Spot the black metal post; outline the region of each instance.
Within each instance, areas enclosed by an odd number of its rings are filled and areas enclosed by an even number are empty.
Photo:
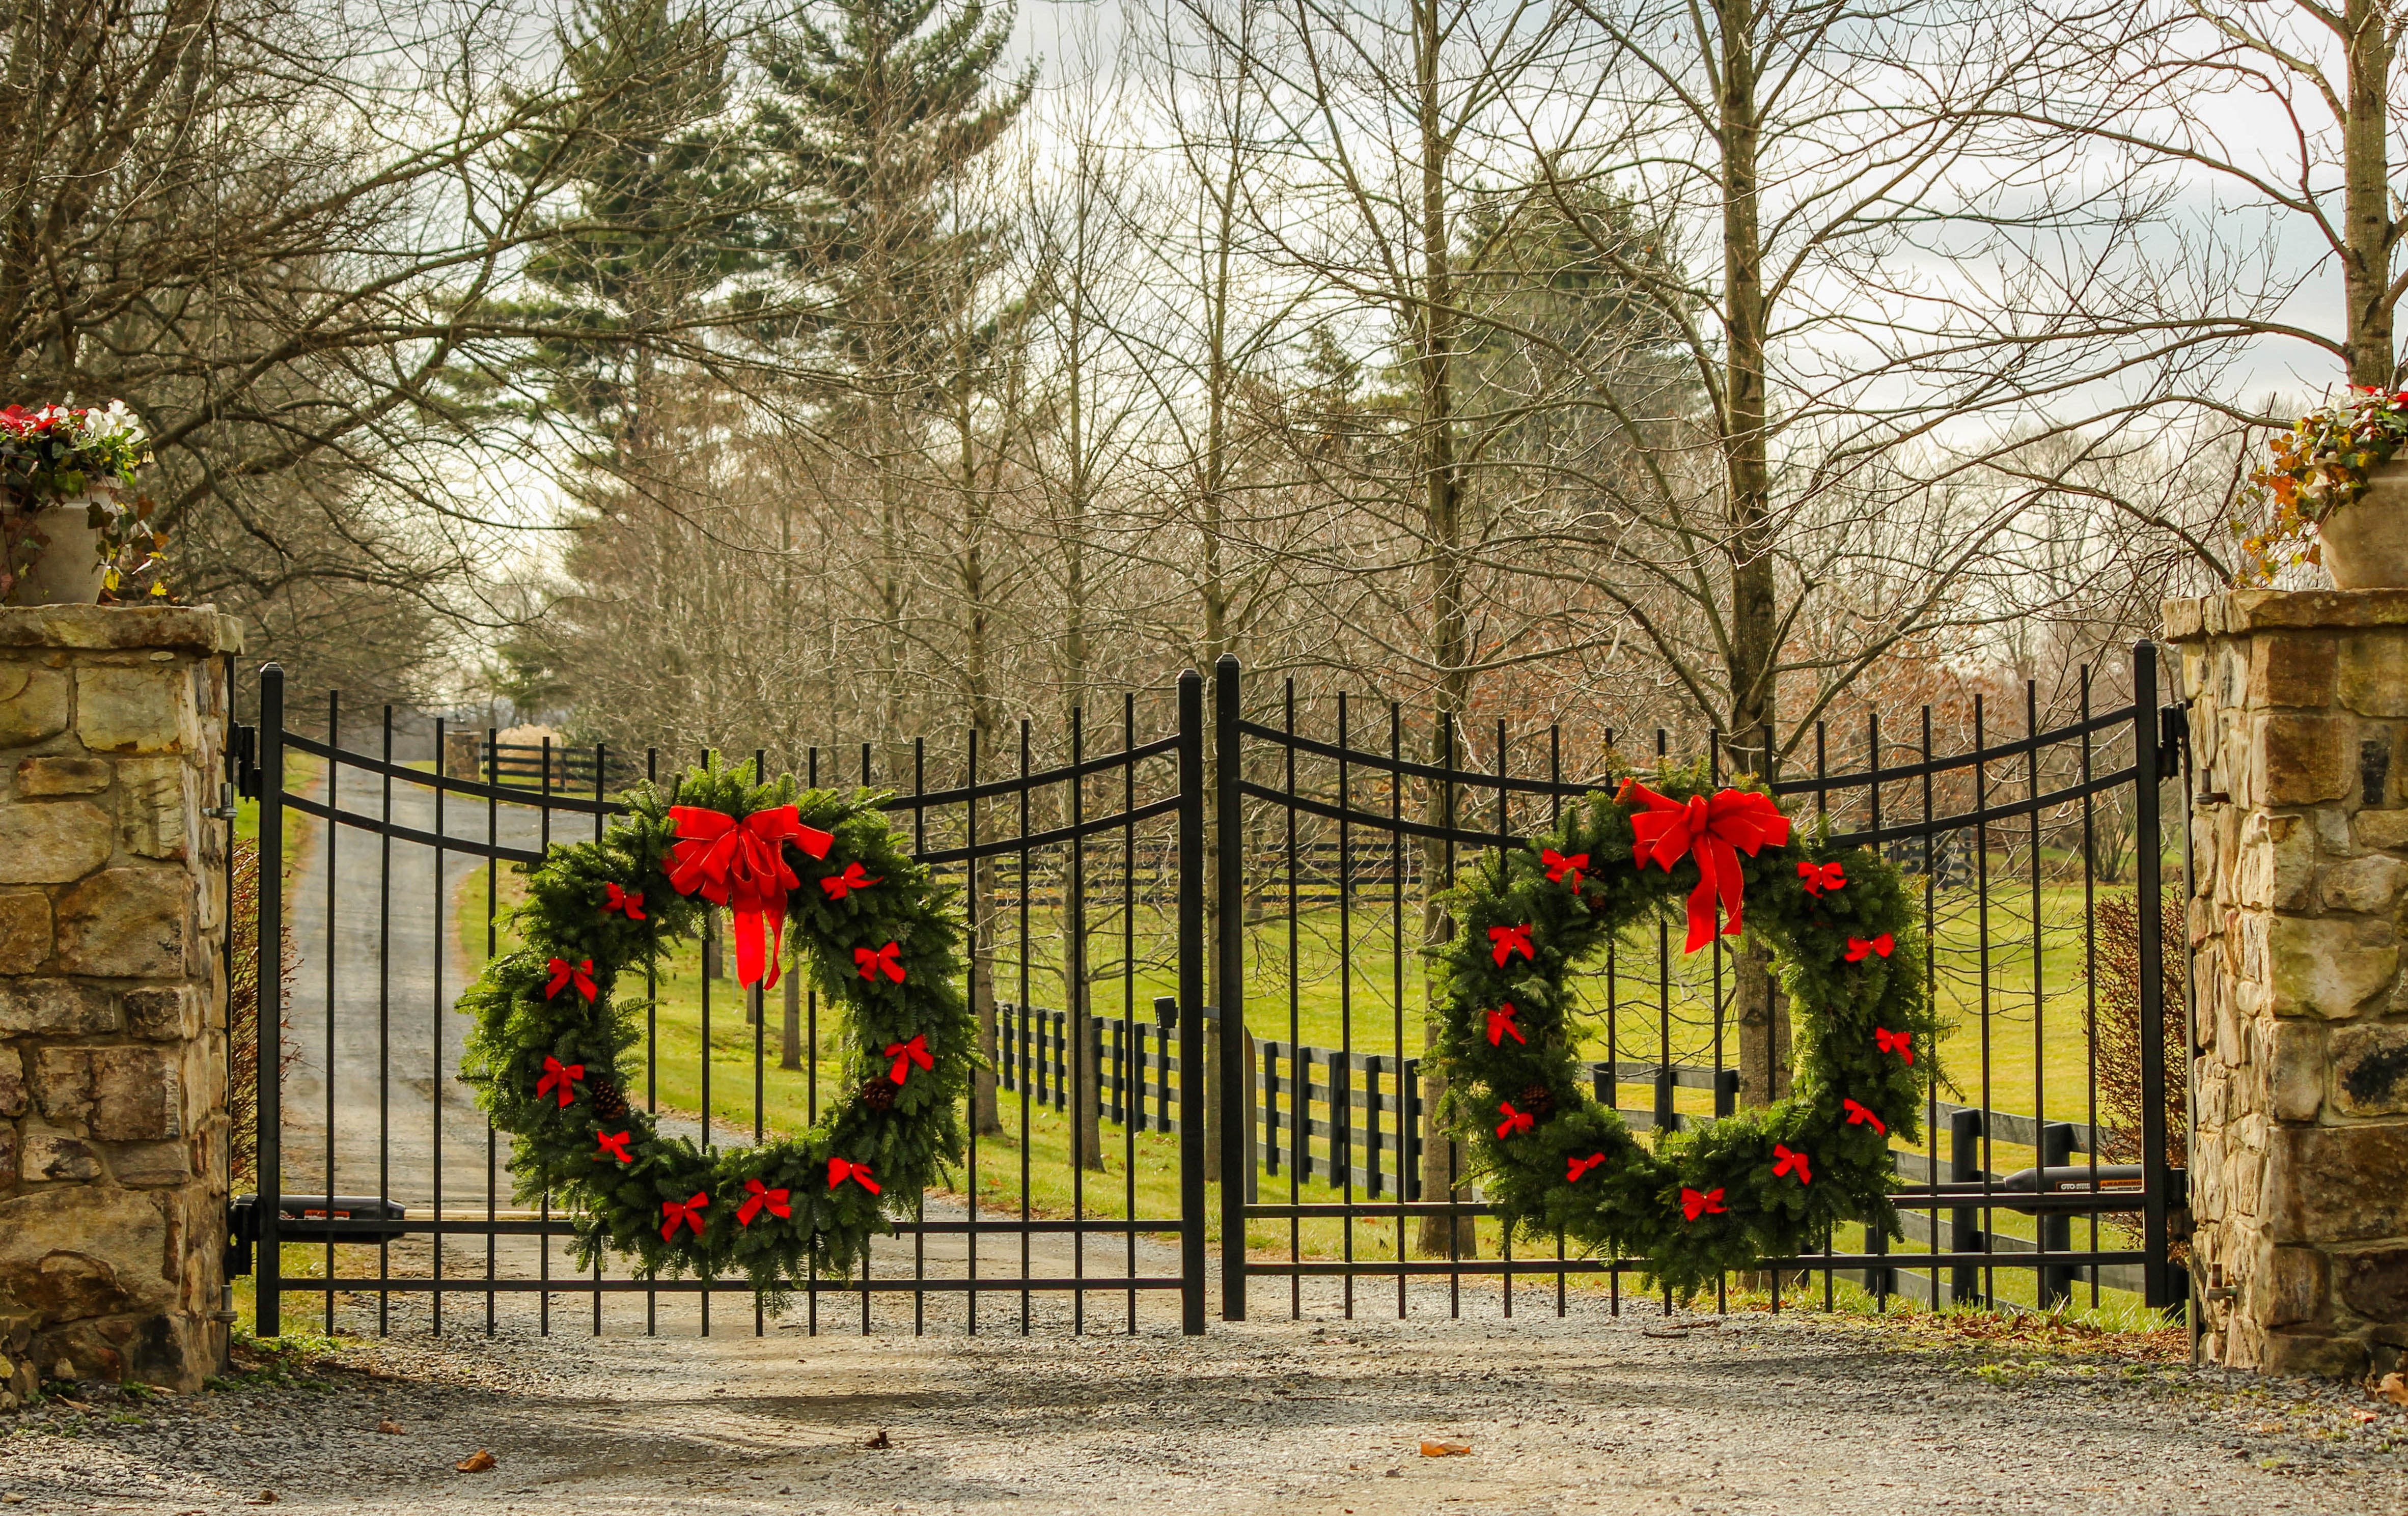
[[[257,979],[256,1144],[258,1246],[254,1269],[254,1333],[261,1337],[280,1337],[280,1089],[281,964],[283,844],[283,669],[272,662],[260,670],[260,783],[257,890],[259,971]]]
[[[1238,787],[1240,765],[1240,664],[1233,655],[1223,655],[1214,669],[1215,811],[1217,825],[1218,940],[1214,946],[1226,1005],[1219,1007],[1219,1117],[1224,1320],[1243,1321],[1246,1313],[1245,1205],[1252,1171],[1250,1156],[1253,1113],[1247,1108],[1248,1064],[1242,983],[1242,828]]]
[[[2157,663],[2156,645],[2143,639],[2133,646],[2133,674],[2139,999],[2142,1098],[2142,1163],[2143,1173],[2143,1293],[2145,1305],[2160,1309],[2171,1303],[2163,1004],[2162,991],[2160,788],[2162,780],[2158,738]]]
[[[2075,1132],[2071,1123],[2045,1123],[2041,1128],[2038,1162],[2043,1171],[2041,1191],[2047,1194],[2046,1169],[2071,1166]],[[2038,1298],[2042,1308],[2053,1307],[2071,1300],[2075,1269],[2064,1265],[2045,1265],[2039,1271]],[[2042,1213],[2038,1223],[2040,1248],[2042,1254],[2069,1252],[2071,1247],[2071,1216]]]
[[[1949,1183],[1963,1185],[1979,1183],[1983,1173],[1980,1161],[1983,1112],[1965,1108],[1950,1115]],[[1973,1206],[1952,1207],[1947,1251],[1958,1253],[1981,1249],[1980,1210]],[[1961,1263],[1951,1268],[1951,1304],[1980,1299],[1980,1266]]]
[[[1182,674],[1179,683],[1180,852],[1179,908],[1179,998],[1185,1007],[1199,1007],[1203,998],[1203,909],[1201,860],[1204,845],[1202,680],[1193,670]],[[1202,1017],[1192,1014],[1179,1018],[1181,1072],[1180,1106],[1182,1297],[1182,1332],[1193,1337],[1205,1331],[1206,1198],[1203,1158]]]

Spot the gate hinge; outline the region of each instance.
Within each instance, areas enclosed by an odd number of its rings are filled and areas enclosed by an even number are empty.
[[[2157,751],[2157,776],[2160,779],[2173,778],[2181,772],[2188,754],[2189,734],[2186,707],[2180,705],[2168,705],[2160,708]]]

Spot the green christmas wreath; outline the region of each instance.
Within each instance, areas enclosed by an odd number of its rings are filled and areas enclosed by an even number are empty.
[[[1769,795],[1748,788],[1713,789],[1694,771],[1660,776],[1661,792],[1633,780],[1571,807],[1557,832],[1525,850],[1499,850],[1452,892],[1451,909],[1463,930],[1439,952],[1446,1009],[1432,1053],[1445,1076],[1455,1128],[1467,1136],[1486,1198],[1512,1229],[1642,1259],[1647,1274],[1674,1290],[1692,1291],[1719,1273],[1823,1246],[1834,1223],[1856,1219],[1898,1237],[1888,1135],[1914,1139],[1933,1028],[1915,915],[1898,870],[1866,848],[1832,852],[1795,830]],[[1618,1114],[1583,1091],[1575,1008],[1566,979],[1629,925],[1686,892],[1687,951],[1745,930],[1771,947],[1791,1001],[1799,1051],[1790,1097],[1641,1146]]]
[[[492,960],[461,1004],[473,1022],[465,1071],[496,1126],[511,1134],[513,1187],[523,1201],[547,1194],[575,1216],[580,1263],[591,1266],[605,1247],[636,1258],[643,1274],[744,1274],[756,1288],[776,1292],[809,1270],[848,1275],[871,1233],[909,1211],[963,1150],[960,1107],[976,1059],[974,1025],[961,993],[960,931],[943,889],[899,847],[872,794],[799,790],[792,776],[754,784],[734,770],[709,765],[688,772],[672,795],[640,785],[621,818],[599,840],[556,845],[528,873],[525,899],[514,914],[524,946]],[[855,1085],[800,1137],[752,1148],[707,1148],[662,1134],[650,1113],[630,1107],[618,1061],[639,1038],[631,1006],[613,993],[624,971],[656,962],[675,942],[697,936],[712,908],[729,911],[740,984],[775,984],[783,939],[806,952],[823,994],[841,1009],[838,1063]]]

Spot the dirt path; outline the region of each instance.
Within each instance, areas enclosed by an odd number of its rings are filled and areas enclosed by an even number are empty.
[[[0,1491],[22,1510],[226,1511],[274,1491],[277,1507],[381,1516],[474,1509],[548,1513],[1153,1512],[1374,1513],[1712,1512],[2392,1513],[2408,1511],[2408,1411],[2372,1409],[2357,1389],[2237,1380],[2121,1356],[1980,1345],[1805,1318],[1731,1317],[1722,1328],[1675,1333],[1637,1310],[1617,1321],[1576,1303],[1573,1318],[1274,1322],[1217,1328],[1204,1338],[1066,1335],[809,1337],[791,1324],[756,1338],[414,1337],[351,1345],[313,1372],[134,1410],[42,1410],[0,1447]],[[491,1471],[463,1475],[452,1465],[481,1448],[499,1460]],[[1422,1456],[1424,1439],[1467,1444],[1463,1456]]]

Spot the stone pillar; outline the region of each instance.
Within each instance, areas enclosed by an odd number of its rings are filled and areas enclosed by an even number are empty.
[[[49,1377],[64,1360],[77,1378],[131,1379],[191,1389],[224,1364],[228,1335],[221,1312],[227,1190],[223,944],[228,822],[203,814],[220,804],[228,705],[222,651],[239,649],[238,624],[206,608],[64,607],[0,610],[0,1310],[31,1320],[33,1366]]]
[[[2193,972],[2191,1194],[2194,1287],[2204,1304],[2208,1349],[2219,1362],[2267,1371],[2350,1375],[2394,1366],[2408,1344],[2408,987],[2401,977],[2404,885],[2408,887],[2408,591],[2293,593],[2254,591],[2166,604],[2168,639],[2179,647],[2193,750],[2194,891],[2186,922]]]

